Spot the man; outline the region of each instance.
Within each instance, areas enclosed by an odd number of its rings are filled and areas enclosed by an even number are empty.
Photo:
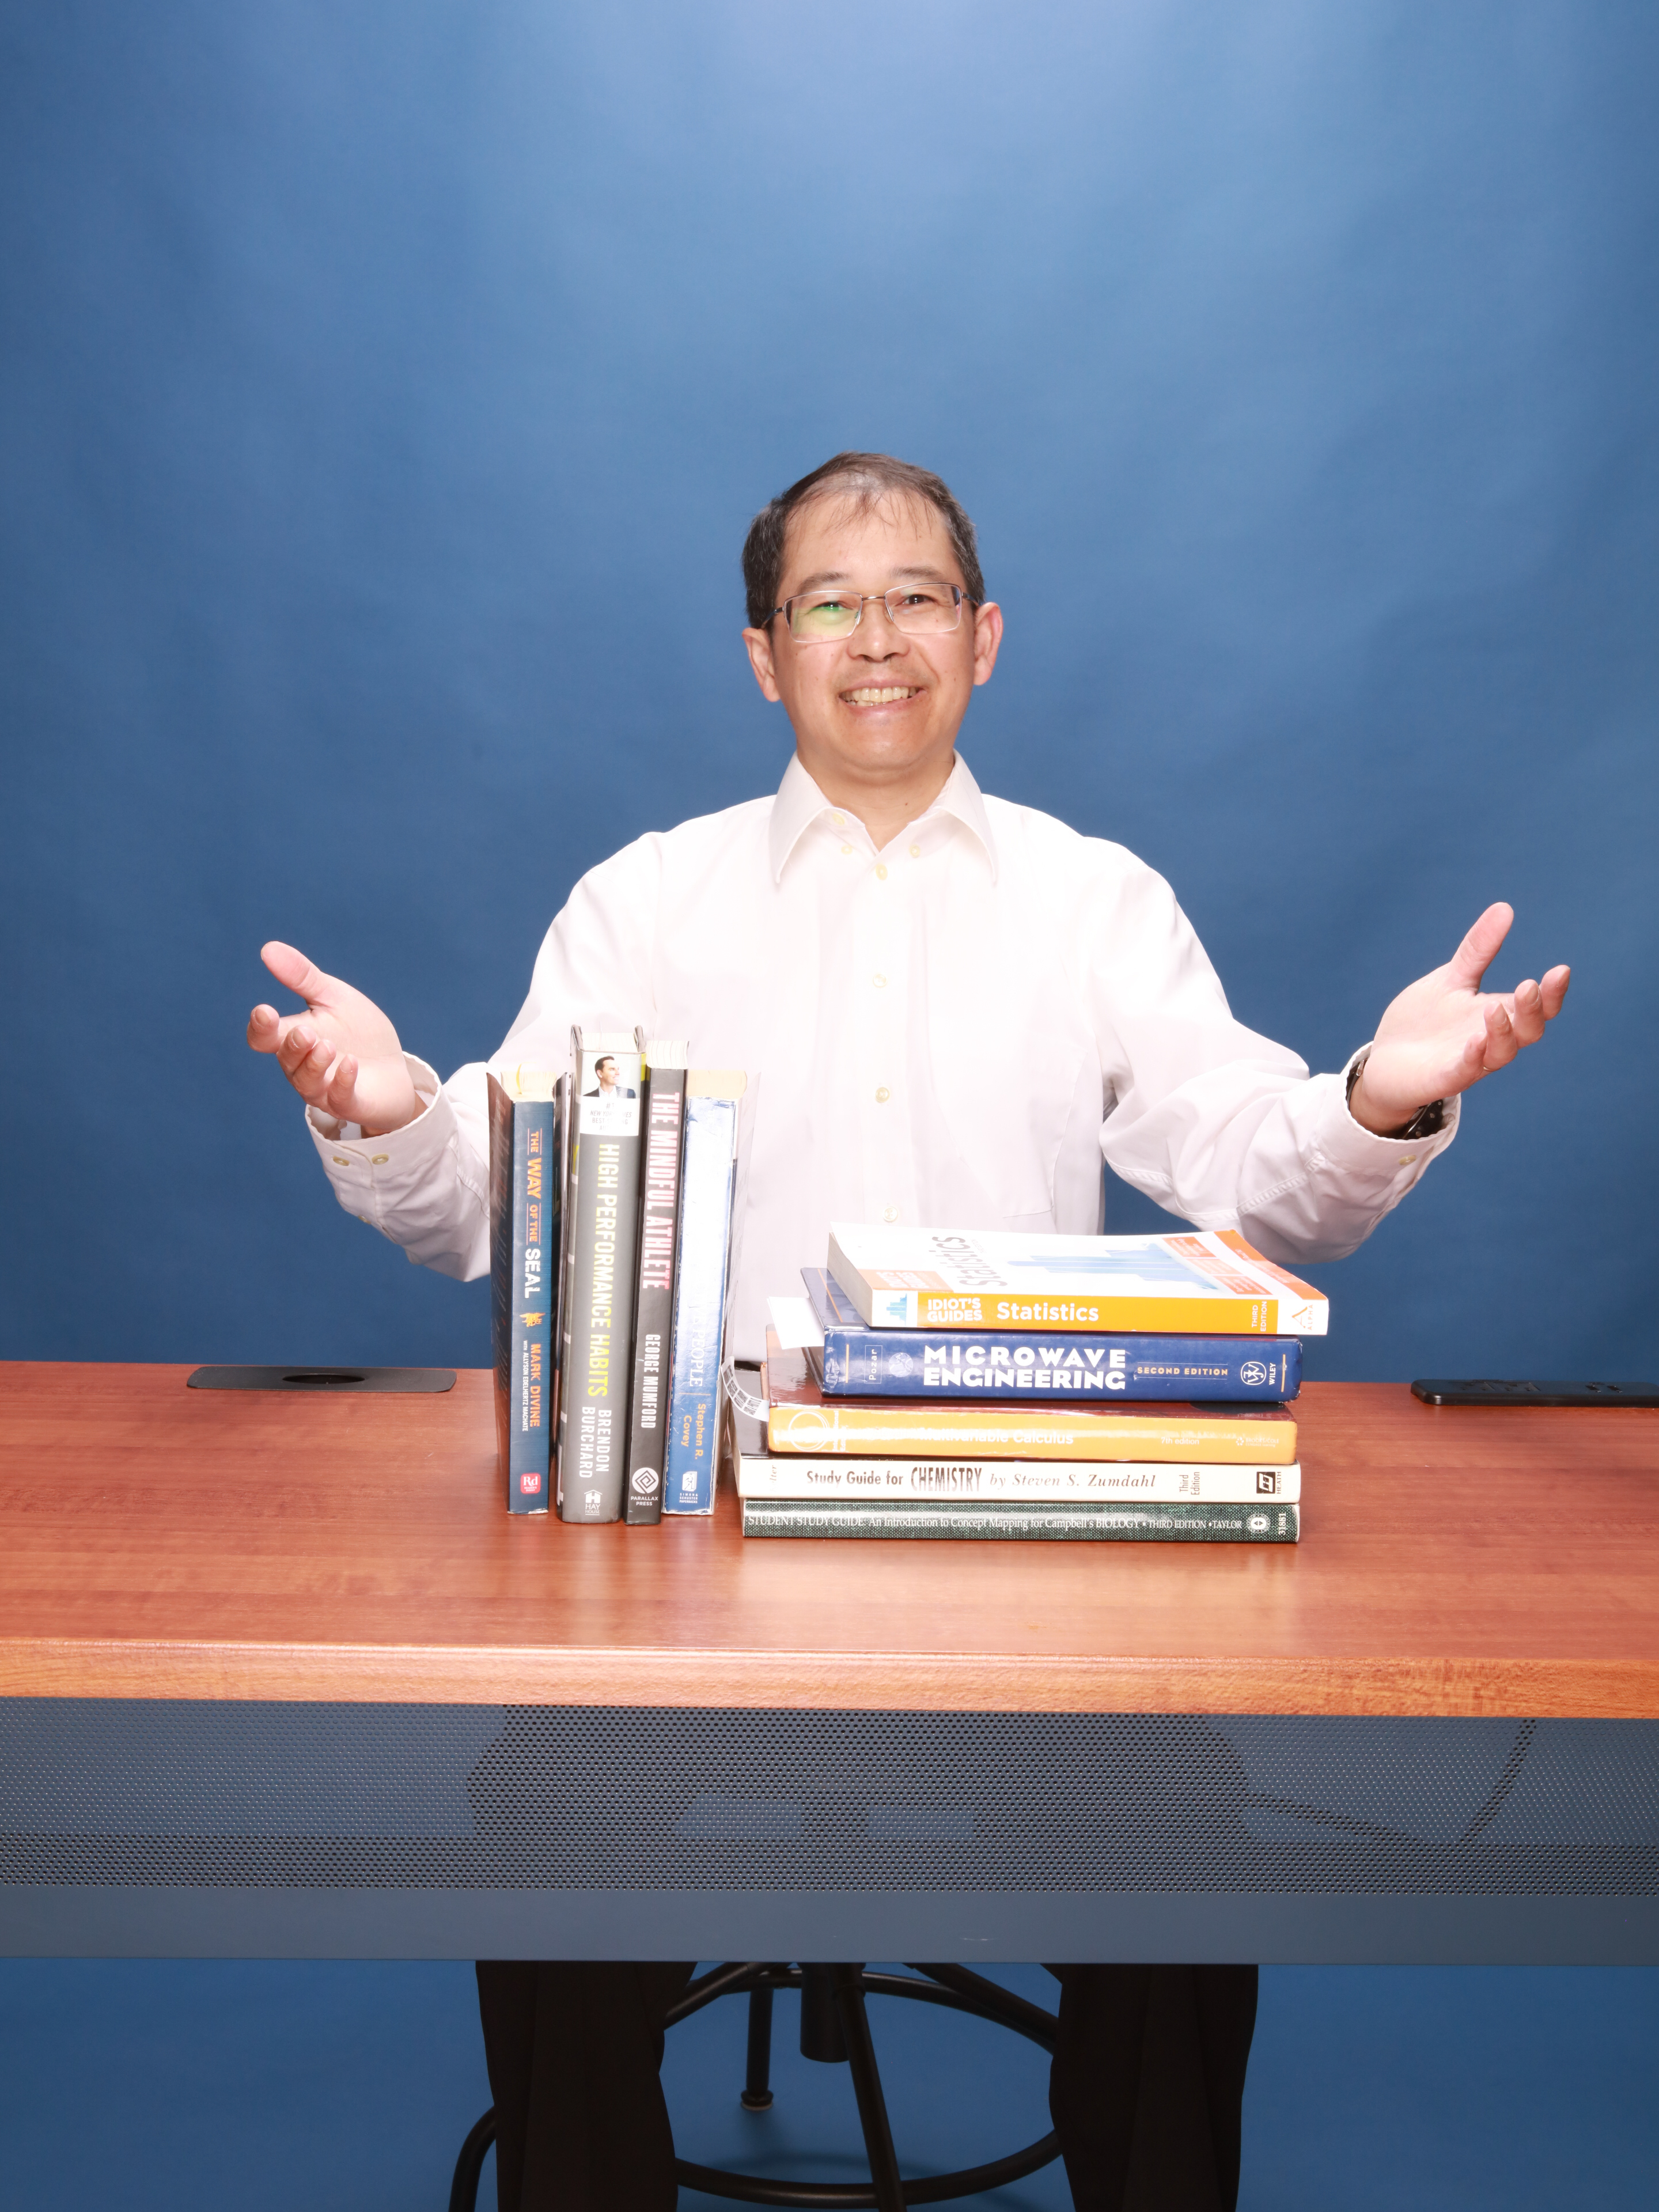
[[[615,1059],[606,1054],[595,1064],[594,1072],[597,1080],[594,1087],[584,1093],[585,1097],[610,1100],[635,1097],[636,1094],[634,1088],[621,1086]]]
[[[1454,1137],[1462,1092],[1540,1036],[1567,990],[1565,967],[1502,995],[1479,989],[1512,917],[1491,906],[1447,964],[1403,991],[1343,1072],[1310,1078],[1298,1059],[1234,1023],[1214,973],[1165,884],[1130,854],[1030,810],[983,796],[953,748],[972,690],[994,672],[1003,617],[985,594],[971,522],[938,477],[884,456],[844,453],[799,482],[757,517],[744,549],[750,662],[764,696],[785,705],[797,746],[777,795],[641,839],[580,882],[543,943],[526,1002],[497,1060],[562,1066],[571,1021],[689,1036],[701,1064],[746,1066],[753,1077],[734,1231],[730,1345],[740,1358],[761,1349],[767,1299],[822,1256],[831,1218],[1091,1232],[1101,1226],[1101,1162],[1201,1226],[1236,1226],[1281,1261],[1337,1257],[1356,1247]],[[1089,2212],[1222,2212],[1237,2198],[1240,2103],[1255,2009],[1255,1969],[1065,1967],[1051,2100],[1076,2203]],[[653,2074],[663,2014],[688,1967],[481,1966],[481,2003],[499,2117],[498,2186],[504,2209],[659,2212],[673,2202],[672,2144]],[[489,1266],[483,1069],[465,1067],[442,1087],[378,1007],[286,945],[269,945],[266,966],[308,1003],[299,1016],[255,1008],[248,1042],[276,1059],[301,1098],[339,1201],[430,1265],[467,1277]]]

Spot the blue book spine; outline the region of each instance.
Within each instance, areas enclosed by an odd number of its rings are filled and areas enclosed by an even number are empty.
[[[714,1510],[721,1349],[731,1222],[737,1104],[731,1097],[686,1097],[680,1231],[676,1268],[672,1379],[663,1501],[664,1515],[710,1513]]]
[[[1279,1402],[1297,1396],[1302,1376],[1302,1346],[1297,1338],[1147,1334],[1099,1335],[873,1329],[866,1325],[824,1269],[801,1270],[814,1310],[823,1330],[822,1388],[824,1395],[939,1400],[1027,1397],[1101,1405],[1120,1401],[1235,1401]]]
[[[548,1510],[554,1389],[552,1359],[561,1197],[558,1182],[557,1109],[553,1100],[514,1097],[492,1075],[489,1083],[490,1130],[491,1301],[498,1457],[510,1514],[538,1514]]]

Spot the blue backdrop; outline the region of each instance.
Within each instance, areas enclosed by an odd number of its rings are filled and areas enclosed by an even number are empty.
[[[1659,13],[1645,0],[1075,0],[786,9],[737,0],[600,9],[533,0],[8,0],[0,9],[0,641],[5,1006],[0,1351],[8,1356],[485,1361],[484,1297],[416,1269],[333,1206],[284,1085],[240,1042],[264,937],[285,935],[382,1000],[411,1046],[446,1069],[493,1046],[519,1004],[538,937],[578,872],[636,833],[772,787],[788,741],[743,662],[738,546],[754,507],[838,446],[886,447],[942,471],[975,514],[1009,641],[963,742],[983,784],[1133,847],[1171,877],[1245,1019],[1330,1067],[1495,896],[1520,910],[1501,981],[1571,958],[1575,991],[1547,1047],[1473,1097],[1455,1150],[1355,1260],[1321,1272],[1337,1316],[1315,1374],[1655,1370],[1654,927]],[[1109,1221],[1135,1226],[1155,1210],[1115,1190]]]

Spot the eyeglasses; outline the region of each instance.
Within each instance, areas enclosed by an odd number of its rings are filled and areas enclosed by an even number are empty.
[[[942,583],[913,582],[895,586],[883,594],[854,594],[846,591],[825,590],[795,595],[771,611],[785,615],[793,638],[802,642],[831,641],[851,636],[861,621],[864,605],[873,602],[884,605],[889,620],[899,631],[914,635],[948,633],[959,627],[963,604],[973,604],[961,587]]]

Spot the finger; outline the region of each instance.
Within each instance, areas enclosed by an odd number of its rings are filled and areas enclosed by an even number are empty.
[[[1471,927],[1449,964],[1452,983],[1477,989],[1486,969],[1503,943],[1514,920],[1513,910],[1506,902],[1499,902],[1489,906]]]
[[[333,1045],[297,1021],[291,1024],[277,1049],[277,1059],[289,1081],[312,1103],[317,1102],[336,1056]]]
[[[356,1089],[360,1064],[355,1055],[343,1054],[328,1073],[325,1092],[320,1103],[326,1112],[340,1121],[356,1121],[360,1119]]]
[[[262,945],[260,957],[271,974],[289,989],[312,1003],[325,993],[333,980],[295,948],[275,939]]]
[[[1518,1046],[1524,1046],[1535,1042],[1542,1036],[1547,1018],[1540,988],[1535,981],[1528,979],[1518,986],[1511,1000],[1505,1001]]]
[[[1540,985],[1540,994],[1546,1019],[1553,1019],[1560,1011],[1571,981],[1571,969],[1565,965],[1560,965],[1547,972]]]
[[[1508,1012],[1501,1001],[1494,1000],[1487,1006],[1485,1018],[1485,1037],[1482,1058],[1485,1069],[1489,1073],[1506,1064],[1515,1057],[1520,1045]]]
[[[247,1042],[254,1051],[269,1054],[276,1052],[282,1038],[283,1023],[275,1008],[266,1004],[260,1004],[252,1011],[247,1027]]]

